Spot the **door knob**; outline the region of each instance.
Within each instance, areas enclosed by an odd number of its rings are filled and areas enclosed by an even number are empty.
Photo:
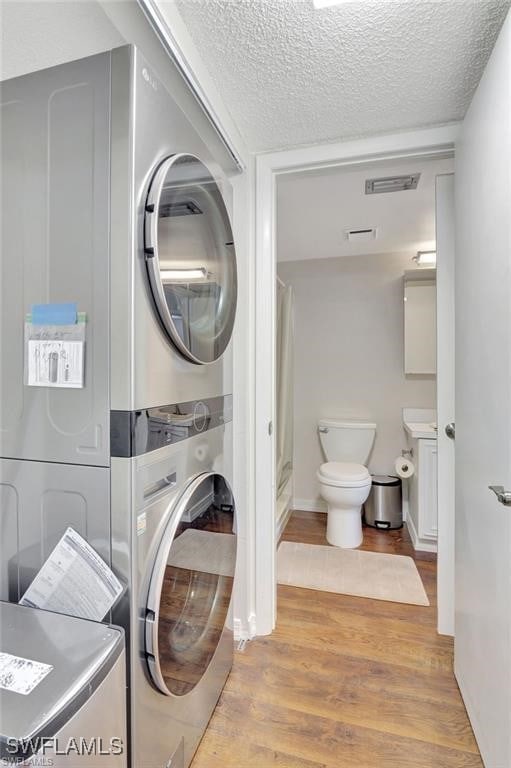
[[[490,484],[489,489],[495,493],[499,502],[507,506],[511,506],[511,492],[505,490],[503,486],[491,486]]]
[[[448,423],[445,427],[445,433],[447,437],[453,440],[455,439],[455,422],[450,422],[452,423]]]

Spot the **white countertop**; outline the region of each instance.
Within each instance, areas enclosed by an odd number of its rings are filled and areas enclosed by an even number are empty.
[[[437,424],[434,422],[406,422],[405,420],[404,425],[405,431],[414,439],[437,439]]]

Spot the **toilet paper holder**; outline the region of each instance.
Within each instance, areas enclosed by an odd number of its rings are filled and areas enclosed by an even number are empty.
[[[405,450],[404,448],[401,452],[401,456],[405,458],[408,458],[413,459],[414,453],[413,448]]]

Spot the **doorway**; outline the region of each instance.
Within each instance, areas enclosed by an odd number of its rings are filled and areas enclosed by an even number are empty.
[[[310,170],[365,167],[376,162],[387,163],[414,159],[445,160],[453,156],[457,127],[443,128],[342,144],[273,154],[259,157],[257,161],[257,192],[256,237],[258,292],[256,299],[256,321],[258,332],[256,355],[259,385],[257,389],[256,472],[258,483],[256,495],[257,534],[256,547],[256,576],[258,587],[256,602],[258,635],[270,633],[275,626],[276,612],[276,555],[277,533],[275,525],[276,499],[276,449],[273,425],[276,421],[276,383],[275,372],[276,350],[276,263],[277,181],[281,177]]]
[[[281,583],[302,584],[305,570],[314,569],[313,583],[336,589],[334,570],[342,564],[343,580],[361,558],[341,557],[340,547],[390,553],[381,562],[373,586],[362,568],[360,579],[343,586],[363,596],[386,595],[388,599],[415,600],[416,571],[412,568],[400,583],[400,594],[385,588],[386,574],[395,583],[393,568],[402,563],[389,555],[437,551],[436,232],[435,212],[436,178],[453,172],[453,159],[413,159],[297,173],[277,179],[277,332],[276,347],[277,503],[276,536],[299,543],[302,529],[304,547],[279,546],[277,560]],[[362,544],[343,541],[347,514],[325,499],[353,493],[351,478],[346,486],[331,475],[323,482],[320,475],[342,466],[326,462],[356,462],[368,476],[359,493],[365,496],[363,529],[360,525],[361,509],[354,509]],[[291,467],[292,501],[286,512],[282,497],[284,467]],[[295,326],[295,343],[286,344],[289,326]],[[336,546],[332,549],[311,546],[317,541]],[[284,527],[292,509],[292,522]],[[285,446],[287,463],[282,462]]]

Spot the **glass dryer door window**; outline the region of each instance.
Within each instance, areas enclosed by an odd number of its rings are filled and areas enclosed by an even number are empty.
[[[206,166],[194,156],[179,154],[168,158],[160,164],[153,177],[146,204],[145,235],[146,262],[152,291],[157,311],[164,329],[173,343],[184,356],[195,363],[212,363],[223,354],[231,337],[235,318],[237,295],[236,258],[232,232],[226,208],[218,185]]]

